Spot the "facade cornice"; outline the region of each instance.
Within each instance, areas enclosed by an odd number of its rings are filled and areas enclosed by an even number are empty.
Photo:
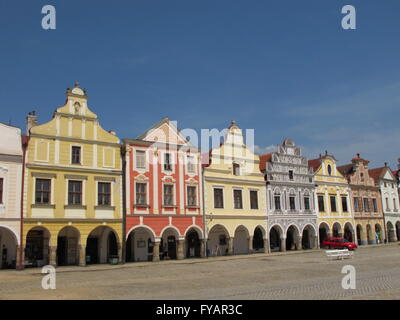
[[[204,177],[206,181],[214,181],[219,182],[234,183],[232,184],[238,183],[242,183],[248,185],[256,185],[265,186],[265,182],[263,181],[247,180],[243,179],[225,178],[209,176],[206,176]]]
[[[64,173],[67,172],[72,172],[89,173],[107,175],[122,175],[122,170],[105,170],[101,169],[83,168],[76,167],[78,168],[76,168],[68,166],[63,166],[45,165],[41,165],[29,163],[26,166],[27,168],[32,169],[47,170],[60,171]]]
[[[33,133],[29,136],[32,138],[44,139],[55,140],[71,142],[76,143],[99,145],[117,147],[119,148],[121,145],[118,143],[107,142],[95,140],[91,140],[75,138],[62,136],[55,136],[36,134]]]

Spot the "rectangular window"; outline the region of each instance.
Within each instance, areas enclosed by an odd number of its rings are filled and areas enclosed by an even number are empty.
[[[310,199],[307,195],[305,198],[304,196],[304,206],[305,210],[310,210]]]
[[[397,205],[395,197],[393,200],[393,207],[396,212],[397,210]]]
[[[49,179],[36,179],[35,199],[35,203],[38,204],[50,204],[51,186],[51,180]]]
[[[364,198],[363,200],[364,208],[364,212],[368,212],[370,211],[369,206],[369,202],[368,198]]]
[[[0,204],[3,204],[3,191],[4,179],[2,178],[0,178]]]
[[[139,168],[146,168],[146,155],[145,151],[137,150],[136,153],[136,167]]]
[[[171,158],[171,154],[169,153],[165,153],[165,159],[164,166],[164,170],[168,171],[172,171]]]
[[[360,209],[359,202],[359,198],[355,197],[354,200],[354,207],[356,212],[360,212],[361,211]]]
[[[74,181],[70,180],[68,184],[68,204],[71,205],[81,205],[82,203],[82,181]]]
[[[81,164],[81,147],[77,146],[72,146],[72,152],[71,163],[74,164]]]
[[[147,200],[147,196],[146,191],[147,191],[147,187],[146,183],[136,183],[136,204],[141,205],[146,205]]]
[[[258,192],[254,190],[251,190],[250,193],[250,201],[251,209],[258,209]]]
[[[347,197],[343,197],[341,198],[342,202],[342,211],[344,212],[348,212],[347,199]]]
[[[281,210],[281,207],[280,196],[281,195],[277,194],[275,195],[274,196],[275,210]]]
[[[98,205],[101,206],[110,206],[111,204],[111,183],[98,182]]]
[[[187,169],[189,173],[195,173],[195,164],[194,157],[192,156],[188,156],[187,159]]]
[[[289,196],[289,200],[290,210],[294,210],[296,209],[295,200],[295,196]]]
[[[243,208],[242,199],[242,190],[234,190],[234,208],[237,209],[241,209]]]
[[[236,163],[233,163],[233,174],[239,176],[240,174],[240,165]]]
[[[172,206],[174,204],[173,199],[173,185],[164,185],[164,206]]]
[[[373,207],[373,211],[376,212],[378,211],[377,202],[377,201],[374,197],[372,200]]]
[[[196,206],[197,204],[197,197],[196,193],[197,189],[195,186],[188,186],[187,189],[187,200],[188,206]]]
[[[389,198],[385,198],[386,204],[386,210],[390,210],[389,205]]]
[[[222,208],[224,207],[223,202],[223,189],[219,188],[214,188],[214,207],[217,208]]]
[[[337,211],[336,204],[336,196],[330,196],[331,212],[335,212]]]
[[[294,178],[293,174],[293,170],[289,170],[289,180],[293,180]]]
[[[320,212],[324,212],[325,211],[324,204],[324,196],[320,195],[318,195],[318,207]]]

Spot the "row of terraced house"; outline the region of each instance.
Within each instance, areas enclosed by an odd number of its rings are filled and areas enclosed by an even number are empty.
[[[334,156],[325,152],[316,159],[308,160],[292,139],[285,139],[273,153],[257,156],[245,142],[242,131],[234,120],[226,130],[223,142],[204,154],[166,117],[137,138],[120,140],[113,131],[106,131],[101,127],[98,116],[88,108],[86,91],[77,85],[66,90],[66,104],[56,109],[50,122],[39,124],[35,112],[28,113],[26,134],[21,134],[21,129],[0,123],[0,268],[39,267],[45,265],[79,265],[161,260],[319,248],[322,240],[329,236],[343,237],[360,245],[400,241],[399,170],[393,172],[387,164],[377,169],[368,168],[369,161],[357,154],[349,164],[339,166]]]

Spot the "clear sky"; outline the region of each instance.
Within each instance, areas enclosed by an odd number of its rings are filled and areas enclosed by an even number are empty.
[[[234,118],[242,129],[253,128],[258,152],[269,152],[286,137],[292,138],[311,159],[328,150],[344,165],[358,152],[371,161],[371,167],[381,166],[385,160],[394,168],[400,155],[400,1],[396,0],[186,0],[118,0],[114,1],[40,0],[0,0],[0,121],[25,128],[25,115],[32,110],[38,111],[40,123],[48,121],[54,110],[65,103],[65,90],[77,80],[88,91],[90,108],[98,114],[104,128],[116,130],[120,138],[135,137],[165,116],[178,121],[179,128],[225,128]],[[44,31],[41,27],[41,8],[47,4],[54,5],[57,11],[57,30]],[[341,25],[341,8],[348,3],[357,9],[357,30],[342,30]]]

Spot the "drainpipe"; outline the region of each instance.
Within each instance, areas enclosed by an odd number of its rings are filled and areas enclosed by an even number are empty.
[[[126,149],[125,145],[121,145],[122,170],[122,199],[123,197],[122,206],[122,211],[123,215],[122,220],[122,253],[121,262],[124,264],[126,261],[126,214],[127,216],[126,209],[126,197],[127,199],[126,192]]]
[[[203,216],[203,229],[204,255],[205,258],[208,258],[207,253],[207,247],[206,220],[205,200],[205,184],[204,169],[202,166],[202,196]]]
[[[24,269],[24,265],[23,261],[25,248],[23,246],[23,227],[24,215],[23,217],[24,209],[24,193],[25,187],[24,189],[25,181],[25,169],[26,155],[26,151],[28,143],[29,138],[26,136],[22,136],[22,147],[23,151],[22,166],[22,178],[20,206],[20,241],[19,260],[19,264],[17,267],[18,270],[22,270]]]

